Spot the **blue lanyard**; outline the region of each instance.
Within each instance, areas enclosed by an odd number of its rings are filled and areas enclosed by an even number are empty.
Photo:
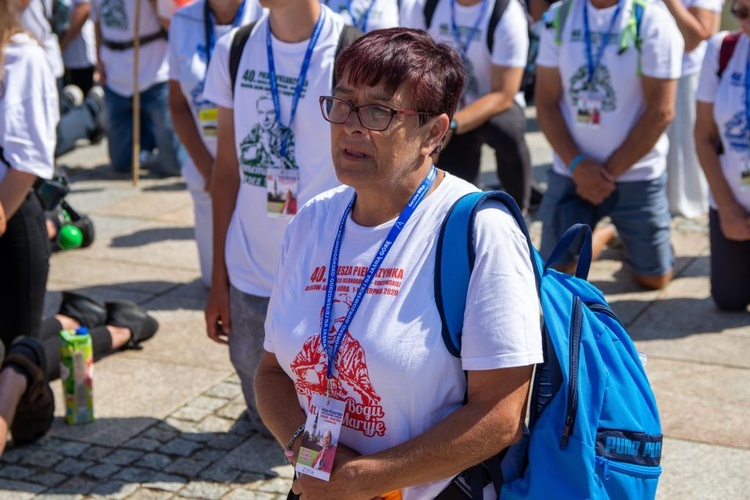
[[[369,17],[374,5],[377,0],[371,0],[371,2],[360,19],[359,24],[356,17],[351,7],[353,0],[347,0],[347,10],[352,20],[353,25],[358,28],[363,32],[367,32],[366,28]],[[330,0],[326,0],[326,5],[329,5]]]
[[[291,112],[288,127],[291,128],[295,117],[298,104],[302,91],[312,56],[313,51],[321,32],[324,24],[326,8],[321,8],[320,14],[307,47],[295,90],[292,101]],[[266,38],[268,65],[270,84],[270,88],[272,95],[277,123],[280,128],[282,125],[280,101],[275,69],[270,24],[267,27],[267,34]],[[281,156],[286,158],[288,134],[282,134]]]
[[[746,130],[750,131],[750,47],[748,53],[746,64],[745,81],[745,96]],[[750,155],[750,145],[749,143],[747,151]]]
[[[207,56],[206,68],[210,62],[215,44],[216,43],[214,29],[214,18],[210,8],[209,1],[205,0],[204,5],[204,28]],[[243,16],[246,1],[243,0],[239,7],[233,22],[233,27],[238,27],[241,23]]]
[[[334,294],[336,289],[339,254],[346,221],[351,211],[356,198],[356,194],[349,203],[340,221],[331,256],[324,306],[321,330],[321,338],[322,346],[328,357],[327,375],[329,383],[333,377],[334,362],[344,337],[355,314],[368,288],[385,258],[408,220],[426,195],[436,178],[437,172],[436,167],[432,165],[427,175],[410,199],[389,232],[372,262],[356,294],[341,326],[337,332],[332,346],[330,346],[329,337],[331,330],[331,320]]]
[[[611,21],[608,31],[604,36],[601,44],[599,48],[596,60],[594,60],[592,53],[592,46],[591,35],[588,17],[588,0],[584,0],[583,16],[584,20],[584,34],[588,64],[588,76],[587,83],[590,85],[593,81],[595,73],[601,62],[605,50],[607,46],[616,22],[619,16],[624,0],[619,0],[617,7]]]
[[[488,0],[482,0],[482,5],[480,13],[465,43],[462,41],[456,21],[455,8],[456,0],[451,0],[450,6],[451,8],[451,23],[453,36],[459,47],[462,52],[462,57],[467,60],[468,49],[479,27],[479,25],[484,18],[488,7]]]

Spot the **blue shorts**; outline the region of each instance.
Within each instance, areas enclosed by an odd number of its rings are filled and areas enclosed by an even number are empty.
[[[540,217],[543,222],[541,252],[544,258],[548,257],[565,231],[574,223],[584,223],[594,227],[599,220],[606,216],[610,216],[625,247],[625,260],[639,276],[648,277],[667,275],[675,263],[670,241],[670,215],[666,193],[666,173],[653,180],[634,182],[618,182],[616,192],[601,205],[596,207],[582,200],[576,193],[575,185],[572,179],[550,170],[548,174],[549,186],[543,197],[539,212]],[[561,260],[563,264],[573,262],[577,256],[569,254]]]

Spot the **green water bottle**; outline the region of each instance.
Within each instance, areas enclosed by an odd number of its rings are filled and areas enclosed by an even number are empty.
[[[93,393],[93,350],[91,337],[87,328],[81,327],[75,330],[61,330],[60,335],[60,351],[61,355],[60,370],[60,375],[63,385],[66,412],[65,416],[67,424],[72,425],[94,422]]]
[[[72,219],[66,210],[62,209],[59,216],[60,222],[56,241],[61,250],[69,250],[79,248],[82,246],[83,240],[83,235],[80,229],[76,226],[72,224]]]

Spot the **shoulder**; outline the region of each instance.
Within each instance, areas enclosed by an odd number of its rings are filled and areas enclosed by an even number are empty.
[[[13,64],[18,68],[24,67],[33,72],[40,71],[48,65],[45,51],[38,41],[25,32],[13,34],[4,49],[5,54],[6,64]]]
[[[207,0],[197,0],[178,9],[175,13],[171,22],[171,27],[175,23],[182,25],[191,25],[194,23],[198,23],[202,24],[204,21],[204,7]]]
[[[656,25],[660,25],[661,23],[674,24],[674,18],[664,3],[658,0],[633,0],[633,4],[632,9],[635,9],[637,4],[643,5],[643,23],[650,23]]]
[[[288,226],[287,232],[290,233],[301,227],[308,231],[322,221],[327,220],[329,214],[341,212],[345,206],[351,199],[354,193],[353,189],[349,186],[341,185],[318,194],[303,205]]]

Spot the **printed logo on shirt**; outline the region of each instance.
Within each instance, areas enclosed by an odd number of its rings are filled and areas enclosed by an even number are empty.
[[[739,72],[732,72],[731,77],[731,84],[734,85],[743,85],[743,81],[742,74]]]
[[[736,113],[732,119],[725,123],[724,128],[724,135],[726,138],[730,148],[741,153],[743,153],[750,150],[750,123],[746,123],[746,114],[743,108],[743,110]]]
[[[124,0],[104,0],[101,9],[101,17],[103,24],[109,28],[120,30],[128,30],[128,18]]]
[[[195,109],[200,109],[207,106],[213,106],[213,103],[203,98],[204,86],[205,82],[202,80],[197,82],[193,88],[190,93],[192,103]]]
[[[299,168],[295,160],[295,140],[293,132],[290,128],[278,123],[273,102],[270,96],[265,95],[258,98],[256,102],[256,115],[259,121],[244,138],[240,144],[240,156],[239,160],[242,173],[243,182],[249,185],[266,188],[266,180],[269,169],[298,170]],[[282,146],[286,141],[286,155],[282,157]]]
[[[617,107],[616,94],[612,85],[609,69],[605,65],[600,64],[597,69],[590,89],[588,87],[588,65],[582,65],[570,79],[569,86],[573,107],[579,107],[579,100],[589,93],[595,92],[602,97],[601,102],[601,112],[613,112]]]
[[[402,286],[404,277],[404,270],[400,268],[379,268],[365,295],[384,295],[397,296]],[[337,272],[337,294],[343,297],[355,296],[369,267],[361,266],[339,265]],[[326,291],[327,266],[323,265],[315,268],[305,289],[306,292],[313,291]]]

